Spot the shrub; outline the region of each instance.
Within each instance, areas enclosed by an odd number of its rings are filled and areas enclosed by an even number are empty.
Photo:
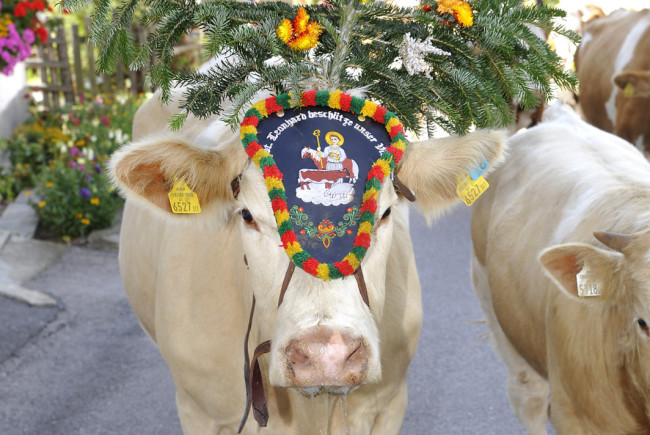
[[[110,226],[117,211],[123,202],[105,175],[105,164],[114,150],[130,140],[132,119],[144,96],[125,95],[105,96],[57,111],[33,112],[32,117],[14,131],[10,139],[0,139],[0,147],[8,149],[11,166],[9,173],[0,173],[0,193],[9,199],[24,187],[33,187],[36,194],[30,201],[38,214],[42,226],[51,232],[65,239],[87,235],[90,231]]]

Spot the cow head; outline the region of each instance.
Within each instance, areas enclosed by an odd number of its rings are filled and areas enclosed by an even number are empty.
[[[557,285],[560,290],[572,299],[591,306],[594,314],[594,318],[574,319],[579,321],[600,323],[589,326],[608,331],[612,334],[615,345],[621,349],[623,358],[620,363],[630,377],[636,392],[642,395],[646,404],[650,403],[650,324],[650,230],[627,235],[605,232],[595,232],[594,236],[609,249],[603,249],[586,244],[565,244],[546,249],[540,256],[540,260],[547,274]]]
[[[198,230],[204,225],[218,226],[228,231],[238,230],[246,257],[250,286],[245,291],[253,292],[256,302],[255,325],[250,337],[258,342],[271,339],[269,378],[271,384],[284,387],[296,387],[310,396],[320,391],[342,393],[361,384],[379,382],[382,376],[381,330],[390,288],[386,288],[388,261],[412,257],[405,218],[397,207],[401,200],[389,179],[383,183],[378,196],[371,244],[362,262],[369,303],[364,303],[354,276],[324,281],[297,268],[288,284],[282,304],[277,306],[290,259],[285,254],[261,169],[247,160],[238,135],[222,124],[210,130],[213,148],[200,148],[184,139],[182,133],[146,138],[125,146],[112,157],[110,170],[113,180],[127,197],[159,211],[161,219],[194,219]],[[485,159],[491,163],[490,168],[501,159],[504,137],[503,133],[479,131],[465,136],[419,142],[409,145],[396,172],[404,184],[413,190],[423,211],[430,215],[435,215],[459,200],[455,191],[457,174],[476,166]],[[201,214],[179,215],[172,213],[167,196],[175,179],[183,179],[196,195],[201,206]],[[231,180],[239,178],[239,191],[233,195]],[[394,235],[399,226],[400,235]]]

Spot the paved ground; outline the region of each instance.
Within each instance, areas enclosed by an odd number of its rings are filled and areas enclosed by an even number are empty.
[[[92,434],[180,434],[180,428],[175,410],[173,386],[168,372],[156,349],[139,327],[124,296],[114,248],[101,250],[11,239],[0,252],[0,275],[15,285],[53,296],[56,306],[36,308],[0,296],[0,435],[46,434],[51,435]],[[510,412],[504,389],[504,370],[486,342],[480,339],[486,328],[469,282],[469,209],[462,205],[429,229],[417,213],[412,213],[412,230],[423,289],[425,321],[418,352],[409,372],[409,407],[401,434],[520,434],[524,432]],[[37,275],[26,280],[11,274],[12,266],[27,268],[38,256],[50,259],[33,267]],[[34,258],[24,258],[31,251]]]

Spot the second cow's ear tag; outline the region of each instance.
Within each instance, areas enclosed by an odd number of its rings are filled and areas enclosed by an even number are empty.
[[[300,107],[291,107],[289,95],[285,94],[255,103],[247,112],[240,128],[242,142],[249,157],[262,171],[284,249],[294,264],[307,272],[324,280],[349,276],[358,268],[369,247],[377,209],[378,196],[384,179],[389,179],[405,149],[406,141],[402,127],[395,115],[373,102],[348,95],[340,91],[311,91],[302,94],[299,100]]]
[[[178,214],[193,214],[200,213],[201,211],[200,205],[197,194],[191,190],[184,180],[176,178],[172,189],[168,195],[171,207],[173,213]]]
[[[578,295],[582,297],[600,296],[600,291],[597,284],[593,278],[590,270],[585,264],[582,269],[576,276],[578,291]]]

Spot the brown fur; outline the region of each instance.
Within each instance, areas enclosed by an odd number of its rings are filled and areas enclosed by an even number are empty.
[[[628,62],[621,71],[615,71],[615,62],[630,31],[637,23],[650,18],[650,9],[639,11],[619,11],[606,17],[595,20],[587,24],[582,44],[576,54],[576,64],[580,85],[579,90],[580,104],[586,120],[590,123],[602,129],[613,133],[642,148],[646,153],[650,153],[650,95],[647,91],[650,87],[650,26],[647,27]],[[613,92],[617,92],[615,103],[615,118],[611,120],[606,109],[606,104]]]

